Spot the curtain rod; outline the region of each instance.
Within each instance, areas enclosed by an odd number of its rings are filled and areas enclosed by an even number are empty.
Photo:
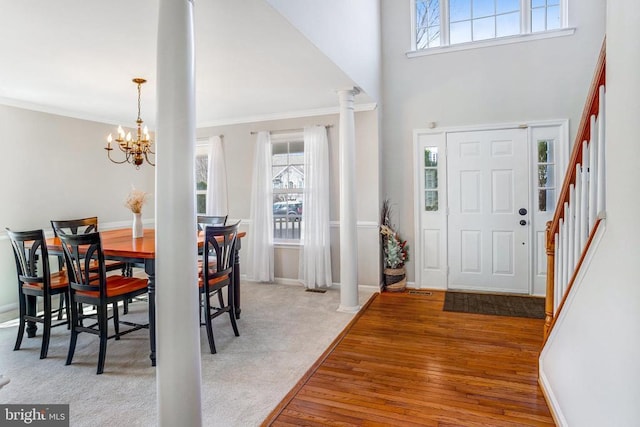
[[[299,132],[304,130],[304,128],[295,128],[293,129],[283,129],[279,130],[269,131],[268,132],[272,134],[274,133],[278,133]],[[327,125],[316,125],[319,126],[324,126],[325,128],[329,128],[333,127],[332,123]],[[257,134],[260,131],[251,131],[250,134],[253,135]]]

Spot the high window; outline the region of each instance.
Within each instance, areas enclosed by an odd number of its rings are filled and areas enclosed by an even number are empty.
[[[274,239],[299,241],[302,222],[304,181],[304,144],[302,136],[290,135],[272,135],[272,167]]]
[[[413,12],[413,50],[420,50],[502,38],[513,36],[545,32],[566,27],[566,17],[564,12],[565,0],[411,0]]]

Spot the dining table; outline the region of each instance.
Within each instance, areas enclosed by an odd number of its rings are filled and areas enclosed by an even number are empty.
[[[145,228],[142,237],[133,238],[131,228],[120,228],[100,231],[102,249],[106,259],[122,261],[137,266],[143,267],[148,279],[148,295],[150,354],[152,366],[156,366],[155,301],[155,260],[156,256],[155,241],[155,229]],[[234,305],[235,315],[238,320],[241,312],[240,297],[240,261],[239,254],[242,238],[247,234],[244,232],[238,232],[234,257],[234,265],[232,277],[232,282],[234,293]],[[62,255],[62,246],[59,237],[52,237],[47,239],[47,249],[51,255]],[[198,246],[202,247],[204,243],[204,237],[202,231],[198,235]]]

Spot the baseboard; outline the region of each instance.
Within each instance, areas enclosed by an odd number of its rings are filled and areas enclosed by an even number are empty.
[[[14,310],[18,310],[18,304],[16,303],[12,303],[8,304],[0,306],[0,313],[3,313],[8,312]]]
[[[544,372],[540,364],[539,371],[538,383],[541,389],[546,401],[548,407],[556,425],[559,426],[568,426],[568,424],[562,413],[561,409],[554,394],[552,389]]]

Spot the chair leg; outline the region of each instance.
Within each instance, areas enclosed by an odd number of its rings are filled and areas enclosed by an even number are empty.
[[[63,308],[66,302],[64,294],[59,294],[59,306],[58,311],[57,320],[62,320],[62,314]]]
[[[236,321],[234,301],[234,291],[233,287],[230,283],[227,287],[228,291],[228,310],[232,326],[235,336],[239,336],[239,333]]]
[[[222,293],[222,289],[218,289],[217,293],[218,299],[220,305],[220,309],[221,308],[225,307]]]
[[[70,304],[71,308],[71,331],[69,348],[67,357],[65,365],[71,365],[74,354],[77,340],[78,331],[77,328],[80,324],[79,313],[79,304],[73,302]]]
[[[97,370],[97,374],[102,374],[104,369],[105,360],[107,344],[108,330],[108,325],[107,306],[98,306],[97,309],[100,342],[99,349],[99,354]]]
[[[65,292],[64,294],[65,304],[65,309],[67,321],[67,330],[71,329],[71,307],[70,309],[71,304],[70,300],[70,296],[69,292]]]
[[[113,319],[115,335],[115,340],[120,340],[119,329],[119,316],[118,303],[114,301],[113,306]]]
[[[211,296],[207,293],[204,293],[203,296],[205,299],[205,323],[210,350],[211,354],[215,354],[216,352],[215,344],[214,340],[212,324],[211,307],[210,300]]]
[[[26,320],[25,322],[26,308],[26,299],[24,295],[20,291],[19,298],[19,325],[17,339],[14,347],[14,351],[19,350],[21,345],[22,340],[24,335]]]
[[[51,302],[51,297],[49,294],[48,297],[44,298],[44,305],[43,334],[41,348],[40,359],[43,359],[47,357],[49,343],[50,339],[51,325],[52,321]]]

